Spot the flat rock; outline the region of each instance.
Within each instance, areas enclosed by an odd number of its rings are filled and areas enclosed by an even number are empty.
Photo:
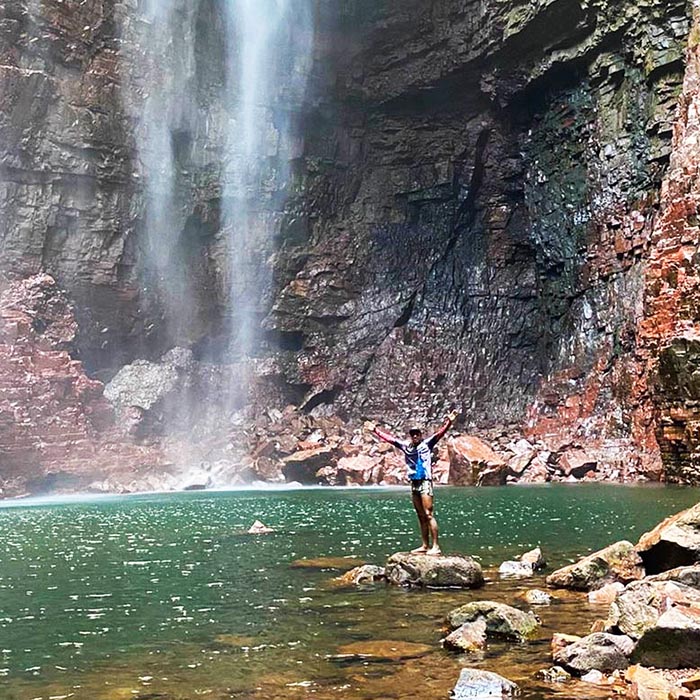
[[[339,647],[337,654],[332,658],[341,659],[354,658],[393,661],[420,657],[434,650],[430,645],[394,640],[369,640],[355,642]]]
[[[541,625],[539,618],[530,611],[526,612],[506,604],[492,601],[476,601],[461,606],[450,611],[447,620],[451,628],[455,629],[467,623],[474,622],[482,618],[485,622],[487,635],[521,641],[533,638]]]
[[[643,561],[648,573],[653,574],[679,567],[691,565],[700,562],[700,502],[694,506],[664,520],[651,531],[640,538],[637,549]]]
[[[495,673],[478,669],[464,668],[461,672],[458,680],[450,695],[451,700],[457,700],[499,698],[515,697],[520,694],[519,687],[511,681]]]
[[[442,588],[477,588],[483,585],[484,581],[481,565],[469,556],[434,556],[422,554],[402,553],[396,553],[391,556],[387,562],[386,567],[387,580],[394,585]]]
[[[553,658],[555,662],[575,674],[582,675],[594,669],[607,673],[620,669],[626,669],[629,665],[629,657],[634,647],[634,641],[625,635],[615,635],[604,633],[594,633],[565,646],[554,653]]]
[[[575,563],[557,570],[548,576],[546,580],[547,584],[552,587],[587,591],[601,587],[607,583],[617,581],[625,583],[643,578],[645,574],[641,559],[630,542],[620,541],[583,558]]]
[[[474,621],[466,623],[462,625],[449,634],[443,641],[445,648],[455,651],[466,652],[470,652],[479,651],[485,648],[487,639],[486,628],[486,622],[484,618],[480,618]]]

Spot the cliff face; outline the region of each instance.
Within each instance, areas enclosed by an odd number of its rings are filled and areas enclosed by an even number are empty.
[[[256,313],[262,326],[256,363],[277,388],[259,393],[266,406],[294,402],[307,411],[338,414],[349,422],[372,416],[399,425],[432,420],[449,407],[460,407],[469,429],[522,431],[553,449],[584,448],[618,461],[621,471],[661,476],[663,453],[668,477],[695,481],[696,384],[696,234],[694,128],[695,74],[690,9],[683,1],[612,2],[608,0],[483,0],[319,2],[315,6],[314,52],[305,94],[283,85],[270,97],[265,189],[250,198],[248,267],[240,280],[265,279]],[[174,37],[164,45],[161,64],[142,49],[153,38],[151,24],[130,3],[51,1],[10,0],[0,11],[0,266],[9,280],[49,271],[75,304],[79,331],[71,350],[93,376],[108,379],[127,361],[156,357],[174,345],[188,345],[202,363],[224,363],[220,339],[231,320],[230,232],[221,221],[227,198],[222,158],[229,105],[222,98],[226,33],[220,2],[178,3]],[[163,283],[163,269],[149,266],[148,168],[163,155],[143,125],[153,93],[167,106],[168,156],[175,164],[175,195],[167,229],[169,251],[183,273],[179,287]],[[277,136],[282,112],[296,124],[290,142]]]

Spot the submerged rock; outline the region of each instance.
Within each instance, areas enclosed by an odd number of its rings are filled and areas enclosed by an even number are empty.
[[[565,682],[571,679],[571,674],[560,666],[553,666],[547,669],[541,669],[535,673],[535,677],[550,683],[560,683]]]
[[[291,568],[300,569],[334,569],[343,571],[352,569],[356,567],[363,566],[365,562],[361,560],[353,558],[335,557],[316,557],[318,558],[300,559],[293,561],[290,565]]]
[[[541,625],[539,618],[532,611],[525,612],[506,604],[492,601],[478,601],[468,603],[450,611],[447,620],[451,628],[455,629],[467,623],[474,622],[481,619],[485,621],[487,635],[505,638],[517,641],[523,641],[533,637]]]
[[[465,668],[460,671],[460,676],[450,695],[451,700],[459,700],[513,697],[520,695],[520,689],[515,683],[495,673],[478,669]]]
[[[620,669],[626,669],[629,665],[629,657],[634,647],[634,641],[625,635],[615,635],[604,633],[594,633],[565,646],[556,651],[553,655],[554,661],[570,671],[579,675],[595,669],[605,673]]]
[[[341,659],[347,659],[351,658],[395,661],[420,657],[432,651],[433,647],[423,644],[394,640],[371,640],[350,643],[339,648],[337,654],[332,658]]]
[[[474,559],[468,556],[433,556],[424,554],[402,553],[396,553],[389,558],[386,565],[387,580],[394,585],[442,588],[477,588],[483,585],[484,581],[483,574],[481,567]]]
[[[552,587],[587,591],[601,587],[606,583],[617,581],[625,583],[643,578],[645,574],[641,559],[630,542],[620,541],[583,558],[575,563],[557,570],[548,576],[546,580],[547,584]]]
[[[553,596],[547,592],[537,589],[531,589],[524,593],[522,597],[528,604],[543,606],[550,605],[553,600]]]
[[[700,502],[694,506],[664,520],[651,531],[642,536],[637,545],[637,549],[644,563],[647,572],[651,574],[659,573],[671,569],[700,563]]]

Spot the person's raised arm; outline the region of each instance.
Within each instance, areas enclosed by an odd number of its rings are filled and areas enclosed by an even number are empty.
[[[452,411],[446,418],[443,424],[428,440],[428,446],[432,449],[435,445],[445,434],[450,428],[453,424],[458,415],[459,415],[457,411]]]
[[[380,439],[397,447],[401,447],[401,441],[394,435],[386,431],[379,429],[374,422],[368,421],[364,424],[364,428]]]

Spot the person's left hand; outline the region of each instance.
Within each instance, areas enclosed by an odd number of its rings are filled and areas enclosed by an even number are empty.
[[[363,426],[366,431],[370,432],[374,432],[376,429],[376,425],[377,424],[372,421],[366,421]]]
[[[459,412],[453,410],[448,414],[447,419],[450,423],[454,423],[456,419],[459,415]]]

